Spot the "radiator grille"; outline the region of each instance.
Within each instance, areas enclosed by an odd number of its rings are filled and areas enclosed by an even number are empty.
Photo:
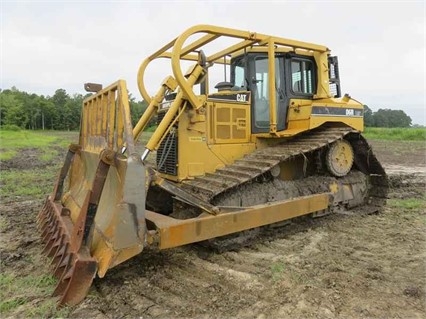
[[[168,133],[163,140],[157,150],[156,157],[157,170],[162,173],[168,174],[170,175],[177,176],[178,154],[178,138],[177,133]],[[164,117],[165,113],[158,113],[158,117],[157,124],[159,124]]]

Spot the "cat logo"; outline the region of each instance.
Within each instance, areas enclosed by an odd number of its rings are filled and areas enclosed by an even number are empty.
[[[246,102],[247,95],[245,94],[237,94],[236,99],[238,102]]]

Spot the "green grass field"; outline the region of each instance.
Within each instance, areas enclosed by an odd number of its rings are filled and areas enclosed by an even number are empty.
[[[23,200],[36,197],[36,198],[43,197],[50,192],[56,175],[61,163],[57,159],[65,156],[67,146],[72,142],[76,142],[78,137],[78,132],[35,131],[22,131],[0,131],[0,159],[2,163],[0,177],[0,196],[3,202],[7,202],[13,200]],[[12,169],[5,169],[11,165]]]
[[[364,132],[364,134],[368,139],[385,140],[395,140],[402,141],[400,140],[415,141],[426,141],[426,128],[379,128],[367,127]]]
[[[10,131],[0,130],[0,160],[9,160],[18,155],[20,149],[31,148],[38,148],[44,155],[43,159],[47,161],[52,158],[47,154],[52,153],[52,147],[65,147],[72,142],[76,142],[76,138],[78,137],[78,133],[76,132],[43,131],[30,131],[26,130],[16,131]]]

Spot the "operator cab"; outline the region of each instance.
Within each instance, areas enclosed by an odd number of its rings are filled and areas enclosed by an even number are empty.
[[[265,52],[258,52],[254,53],[248,53],[235,57],[231,59],[231,81],[237,88],[234,89],[250,91],[252,96],[251,103],[251,121],[252,133],[265,133],[269,132],[270,126],[270,104],[271,98],[275,99],[277,126],[277,131],[281,131],[287,129],[287,116],[290,99],[305,99],[312,100],[315,93],[317,85],[316,66],[314,58],[310,56],[297,55],[292,53],[283,53],[275,55],[275,69],[271,75],[268,65],[268,54]],[[269,83],[275,76],[275,88],[271,93]]]

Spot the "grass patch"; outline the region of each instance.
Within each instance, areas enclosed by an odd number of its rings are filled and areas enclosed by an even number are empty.
[[[56,139],[54,143],[54,145],[62,148],[67,149],[70,144],[73,143],[78,144],[79,140],[79,132],[77,131],[41,131],[37,133],[44,136],[54,136]]]
[[[57,140],[57,137],[52,135],[43,134],[41,133],[24,130],[22,131],[0,131],[0,147],[7,150],[11,149],[28,148],[35,148],[44,147],[49,145]]]
[[[0,160],[11,160],[22,150],[30,148],[39,150],[41,155],[37,159],[47,163],[53,162],[53,165],[44,168],[2,170],[0,178],[0,198],[6,201],[11,199],[32,197],[41,198],[52,191],[53,186],[59,167],[63,162],[55,163],[60,151],[59,148],[64,148],[64,151],[69,144],[78,140],[78,132],[34,131],[23,130],[19,131],[0,131]],[[32,163],[28,163],[30,168]]]
[[[426,128],[386,128],[366,127],[364,133],[364,134],[367,139],[384,140],[400,140],[421,141],[426,141]]]
[[[408,198],[406,199],[390,199],[388,200],[388,204],[390,207],[404,209],[411,210],[426,207],[426,199]]]
[[[13,298],[5,300],[0,301],[0,314],[5,314],[3,313],[8,312],[26,303],[27,302],[27,298],[25,297],[13,297]]]
[[[280,282],[283,280],[287,281],[289,280],[294,283],[298,285],[303,284],[303,285],[309,283],[311,279],[310,275],[305,273],[305,271],[291,264],[286,264],[282,262],[275,262],[271,264],[270,268],[271,276],[272,280],[276,282]]]
[[[53,166],[48,169],[26,170],[16,170],[4,171],[1,173],[0,188],[0,197],[3,200],[14,197],[31,197],[39,198],[44,196],[52,191],[55,178],[57,174],[58,168],[57,166]]]
[[[281,262],[274,262],[270,267],[271,275],[273,280],[277,280],[281,278],[284,272],[285,268],[284,264]]]
[[[2,273],[0,276],[0,312],[3,316],[7,316],[8,312],[12,317],[36,317],[40,318],[55,317],[66,317],[69,313],[69,308],[56,309],[56,298],[47,298],[53,290],[56,284],[56,279],[51,275],[40,275],[16,276],[10,273]],[[31,302],[33,303],[33,307],[26,307],[25,313],[20,313],[18,307]],[[39,299],[43,296],[43,300]],[[18,314],[14,313],[15,310]]]
[[[62,307],[58,309],[57,306],[57,301],[55,300],[49,300],[41,302],[35,307],[30,309],[27,309],[26,313],[27,317],[38,318],[67,318],[69,315],[70,311],[71,311],[69,307]]]
[[[58,156],[58,151],[54,149],[43,149],[43,153],[39,157],[41,161],[46,162],[50,162]],[[65,155],[64,156],[65,158]]]
[[[57,154],[57,151],[51,147],[57,147],[65,149],[72,143],[78,143],[78,132],[46,131],[30,131],[26,130],[18,131],[4,131],[0,130],[0,160],[8,160],[13,159],[19,149],[32,148],[36,148],[42,151],[43,153],[41,160],[46,161],[52,160]]]
[[[17,152],[18,151],[13,150],[9,150],[5,151],[1,150],[3,151],[0,154],[0,160],[5,161],[5,160],[9,160],[15,157],[15,156]]]
[[[2,215],[0,215],[0,232],[4,232],[7,228],[9,225],[8,219],[7,219]],[[0,259],[0,263],[1,265],[1,261]]]

